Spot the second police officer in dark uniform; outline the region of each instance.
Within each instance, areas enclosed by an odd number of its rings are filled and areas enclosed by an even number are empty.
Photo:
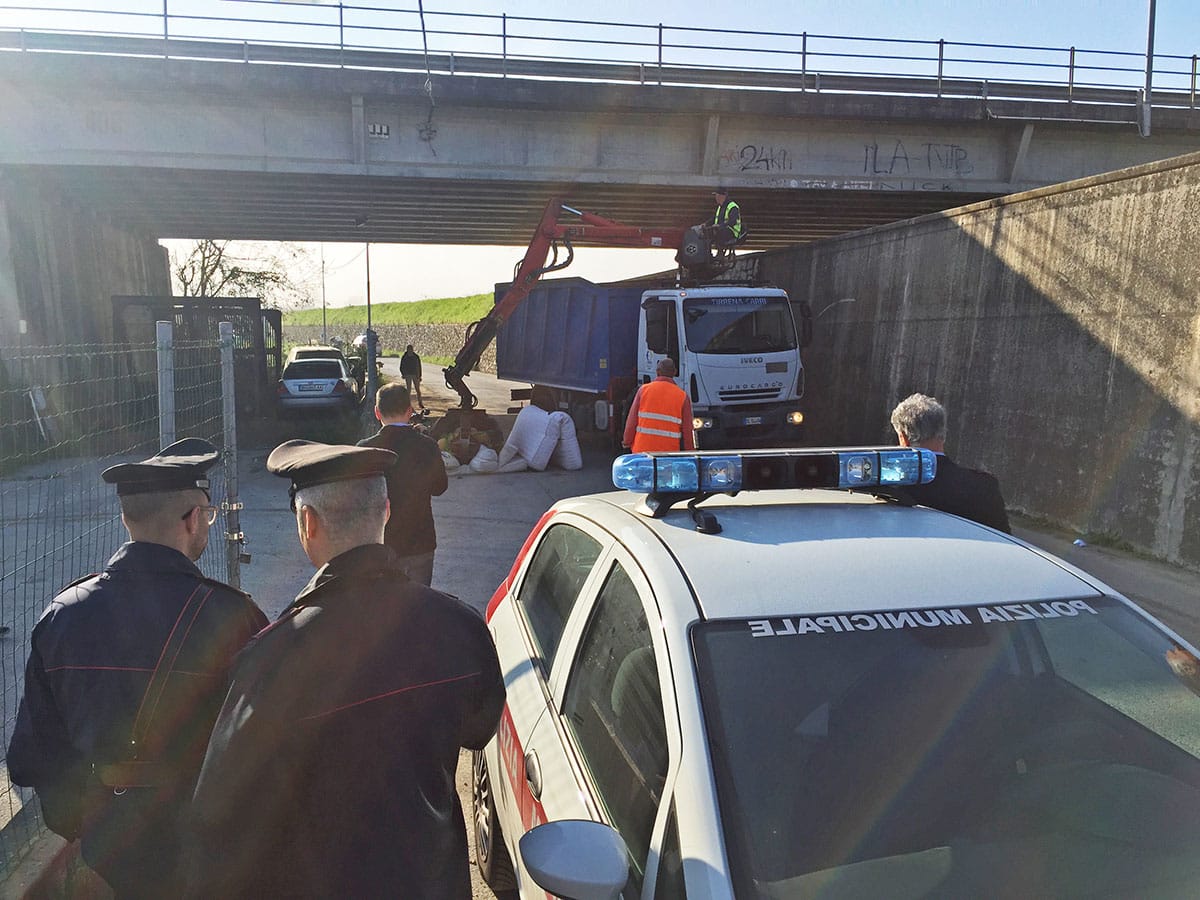
[[[506,692],[491,637],[479,613],[454,598],[408,579],[382,536],[388,511],[385,473],[396,454],[381,448],[334,446],[296,440],[278,446],[266,461],[269,471],[289,479],[301,546],[318,571],[278,621],[258,635],[238,660],[228,697],[217,721],[197,787],[193,811],[197,830],[188,895],[196,897],[310,897],[469,898],[471,894],[465,825],[454,781],[460,748],[482,749],[496,731]]]
[[[181,826],[213,723],[222,702],[233,657],[267,621],[248,595],[207,577],[194,564],[204,552],[214,515],[206,474],[219,458],[215,446],[195,438],[178,441],[148,460],[106,468],[101,477],[116,486],[130,540],[121,546],[100,574],[82,578],[56,595],[33,631],[22,699],[6,760],[12,781],[36,789],[48,827],[69,840],[81,837],[83,859],[111,885],[118,898],[177,896],[182,886],[179,863]]]

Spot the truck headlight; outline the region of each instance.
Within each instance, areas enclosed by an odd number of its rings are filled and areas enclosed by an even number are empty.
[[[693,430],[699,431],[700,430],[711,429],[713,426],[713,419],[709,417],[700,417],[698,416],[693,418],[692,424]]]
[[[800,425],[804,420],[804,414],[800,411],[792,411],[787,414],[786,421],[791,425]]]

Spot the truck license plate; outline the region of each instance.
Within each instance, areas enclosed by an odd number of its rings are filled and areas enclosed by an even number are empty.
[[[314,392],[323,390],[323,385],[319,383],[303,383],[299,385],[299,390],[302,392]]]
[[[762,425],[762,416],[748,416],[743,418],[743,425],[749,426],[750,425]]]

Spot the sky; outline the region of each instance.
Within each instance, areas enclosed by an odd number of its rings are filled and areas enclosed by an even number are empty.
[[[495,20],[437,16],[449,12],[588,21],[763,32],[764,46],[780,33],[1002,44],[1146,53],[1150,0],[865,0],[744,0],[740,2],[700,4],[692,0],[608,0],[603,4],[549,4],[542,0],[421,0],[429,29],[492,30]],[[481,293],[509,277],[522,252],[520,248],[374,246],[371,252],[372,301],[377,302]],[[0,0],[0,27],[47,25],[49,15],[69,15],[66,27],[78,27],[84,16],[48,12],[52,8],[124,10],[161,14],[163,0],[23,0]],[[1190,57],[1200,51],[1200,3],[1195,0],[1156,0],[1155,53],[1189,57],[1174,64],[1190,70]],[[672,268],[672,252],[581,248],[569,273],[599,282]],[[363,303],[366,278],[361,245],[325,244],[325,293],[330,306]],[[238,0],[166,0],[171,13],[269,19],[277,8],[283,16],[299,17],[303,12],[296,3],[245,3]],[[347,6],[408,10],[410,22],[419,0],[346,0]],[[263,36],[287,39],[287,33],[276,26],[262,25]],[[129,18],[127,28],[156,26],[154,18]],[[692,34],[692,39],[720,45],[721,35]],[[553,22],[524,25],[555,33]],[[656,29],[635,29],[644,41]],[[309,256],[319,261],[320,247],[312,246]],[[319,276],[313,297],[320,298]],[[327,0],[312,5],[337,6]],[[162,242],[179,250],[179,242]],[[332,9],[315,15],[334,15]]]

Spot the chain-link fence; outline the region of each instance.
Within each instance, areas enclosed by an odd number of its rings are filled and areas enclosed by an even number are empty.
[[[179,437],[203,437],[222,449],[222,463],[210,471],[211,495],[222,511],[199,566],[208,576],[237,583],[236,429],[233,423],[232,333],[223,326],[221,340],[173,343],[169,324],[160,323],[157,344],[35,347],[0,347],[0,628],[0,675],[3,751],[7,750],[21,695],[30,634],[50,599],[66,584],[101,569],[120,544],[127,540],[114,488],[101,480],[100,473],[113,464],[142,460]],[[44,828],[30,791],[10,784],[6,765],[0,768],[0,880]]]

